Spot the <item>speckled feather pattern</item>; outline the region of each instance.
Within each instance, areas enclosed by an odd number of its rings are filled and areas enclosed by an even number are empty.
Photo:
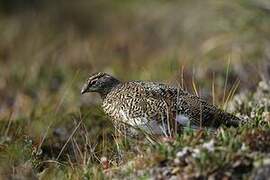
[[[177,116],[181,115],[190,121],[189,125],[194,127],[217,127],[222,124],[229,126],[238,126],[239,119],[233,115],[225,112],[210,104],[198,97],[190,94],[180,88],[158,83],[138,81],[131,81],[122,83],[121,82],[111,89],[111,90],[103,99],[103,104],[102,106],[106,114],[111,117],[116,128],[120,131],[129,134],[135,134],[139,131],[134,130],[134,128],[142,129],[149,133],[156,134],[167,134],[169,128],[178,128],[175,126],[183,126],[176,123]]]

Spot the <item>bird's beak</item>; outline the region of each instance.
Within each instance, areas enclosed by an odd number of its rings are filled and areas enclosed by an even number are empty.
[[[81,92],[81,94],[85,94],[88,90],[88,84],[86,84],[82,87]]]

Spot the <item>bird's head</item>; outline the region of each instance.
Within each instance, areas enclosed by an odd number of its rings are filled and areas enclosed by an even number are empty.
[[[96,73],[90,76],[86,82],[83,86],[81,90],[81,94],[84,94],[90,92],[96,92],[100,94],[102,96],[104,96],[110,92],[110,90],[118,84],[121,82],[112,76],[108,74],[101,72],[98,73]]]

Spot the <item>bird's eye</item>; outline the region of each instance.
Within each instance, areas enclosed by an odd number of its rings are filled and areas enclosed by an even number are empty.
[[[92,85],[96,84],[97,80],[97,79],[93,80],[89,83]]]

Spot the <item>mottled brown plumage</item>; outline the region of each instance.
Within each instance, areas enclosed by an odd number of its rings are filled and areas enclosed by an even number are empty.
[[[111,117],[116,128],[120,131],[130,135],[135,135],[139,133],[137,129],[141,129],[148,133],[157,134],[169,135],[172,129],[174,130],[180,127],[187,126],[196,128],[199,127],[208,127],[215,128],[223,124],[226,126],[238,126],[240,120],[235,116],[225,112],[210,104],[200,98],[189,93],[180,88],[163,84],[152,82],[136,81],[122,82],[111,76],[105,73],[97,73],[90,77],[82,89],[82,94],[88,92],[98,92],[101,96],[103,100],[102,106],[106,114]]]

